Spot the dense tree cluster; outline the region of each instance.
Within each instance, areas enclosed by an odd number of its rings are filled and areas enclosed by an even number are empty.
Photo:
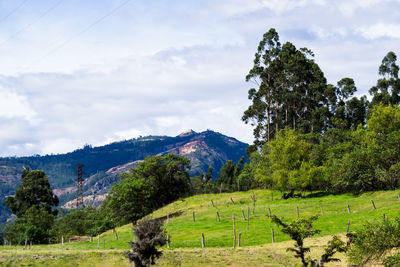
[[[246,77],[246,81],[253,81],[258,87],[249,90],[249,99],[253,102],[244,113],[242,120],[253,125],[255,141],[248,151],[250,155],[250,163],[245,166],[242,176],[252,177],[258,185],[283,191],[308,190],[362,191],[388,189],[396,189],[400,184],[400,142],[398,121],[400,114],[400,82],[398,74],[399,70],[395,53],[390,52],[385,56],[379,69],[380,78],[375,86],[371,87],[372,102],[368,102],[366,96],[354,97],[357,91],[354,81],[350,78],[343,78],[335,85],[327,84],[322,72],[312,58],[312,52],[306,48],[296,49],[290,42],[280,45],[278,33],[271,28],[263,37],[258,47],[254,61],[254,65]]]
[[[338,127],[346,129],[365,123],[366,108],[368,103],[365,97],[352,97],[356,90],[354,82],[351,78],[345,78],[339,81],[336,86],[328,84],[322,71],[313,59],[314,54],[307,48],[297,49],[290,41],[282,45],[279,41],[279,36],[275,29],[270,29],[263,37],[258,46],[253,66],[246,77],[246,81],[251,81],[259,88],[251,88],[248,93],[252,103],[244,113],[242,120],[254,126],[254,135],[255,139],[253,151],[256,147],[260,148],[265,142],[269,142],[278,134],[279,130],[289,127],[303,133],[317,132],[321,133],[332,127]]]
[[[266,187],[283,191],[294,190],[308,191],[313,190],[334,190],[338,192],[346,192],[350,191],[357,192],[374,190],[397,189],[400,183],[400,108],[396,106],[385,106],[377,105],[371,111],[371,116],[368,121],[366,128],[359,127],[355,130],[328,129],[324,134],[317,133],[311,134],[301,134],[289,128],[281,129],[275,138],[268,143],[264,144],[261,150],[252,153],[250,163],[254,177],[258,182]]]
[[[240,160],[236,163],[231,160],[227,160],[224,165],[220,168],[218,177],[213,180],[212,175],[212,170],[211,165],[208,170],[205,176],[203,172],[199,175],[191,178],[192,191],[194,194],[211,193],[216,193],[238,191],[246,191],[259,185],[252,175],[251,170],[249,163],[245,163],[245,158],[244,156],[239,159]]]

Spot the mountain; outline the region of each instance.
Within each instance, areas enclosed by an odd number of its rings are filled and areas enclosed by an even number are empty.
[[[214,180],[218,175],[219,169],[228,160],[238,161],[240,157],[245,155],[246,144],[235,139],[210,130],[199,133],[189,130],[175,137],[161,136],[149,136],[116,142],[107,145],[96,147],[86,145],[82,148],[66,154],[24,157],[12,157],[0,158],[0,224],[10,215],[8,210],[3,203],[7,195],[14,194],[15,190],[21,183],[21,172],[25,166],[29,166],[32,170],[37,169],[45,170],[54,193],[59,196],[60,204],[71,208],[75,197],[76,174],[76,163],[84,164],[85,179],[83,184],[85,204],[97,204],[101,202],[114,183],[118,181],[118,174],[134,167],[147,156],[156,155],[163,155],[171,153],[182,155],[191,160],[191,176],[197,175],[202,171],[206,173],[208,166],[212,166]]]

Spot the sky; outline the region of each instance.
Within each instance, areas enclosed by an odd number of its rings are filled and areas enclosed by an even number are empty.
[[[329,83],[334,84],[343,77],[350,77],[355,80],[359,95],[368,95],[368,89],[377,83],[379,66],[383,57],[390,51],[400,54],[400,0],[164,0],[0,0],[0,156],[14,156],[54,154],[69,152],[88,144],[95,146],[146,135],[162,135],[175,136],[188,129],[200,132],[209,129],[234,137],[243,142],[252,143],[252,127],[243,123],[240,118],[250,104],[247,91],[255,85],[245,82],[245,77],[252,66],[255,51],[264,33],[273,27],[278,31],[281,43],[289,41],[299,48],[306,47],[315,52],[315,60],[323,71]]]

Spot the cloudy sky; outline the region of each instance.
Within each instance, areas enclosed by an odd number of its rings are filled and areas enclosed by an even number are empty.
[[[354,78],[360,94],[366,94],[378,77],[377,70],[384,55],[390,50],[400,55],[400,1],[388,0],[164,0],[0,0],[0,156],[5,156],[60,153],[71,151],[86,144],[98,145],[148,134],[174,136],[189,128],[196,131],[215,130],[248,143],[252,143],[252,129],[241,121],[242,113],[250,103],[247,99],[247,90],[254,85],[244,82],[245,76],[251,67],[254,54],[262,35],[272,27],[277,29],[282,42],[290,41],[298,47],[306,47],[314,51],[316,60],[331,84],[346,76]]]

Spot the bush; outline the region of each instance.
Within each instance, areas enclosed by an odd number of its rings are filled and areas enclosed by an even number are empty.
[[[166,244],[166,240],[164,232],[162,228],[163,223],[159,220],[144,220],[138,224],[135,230],[135,235],[138,240],[135,242],[130,241],[129,244],[133,251],[126,251],[125,255],[130,261],[135,263],[135,267],[146,267],[151,265],[149,264],[155,264],[155,259],[159,258],[162,254],[162,252],[157,250],[156,246],[162,246]]]

